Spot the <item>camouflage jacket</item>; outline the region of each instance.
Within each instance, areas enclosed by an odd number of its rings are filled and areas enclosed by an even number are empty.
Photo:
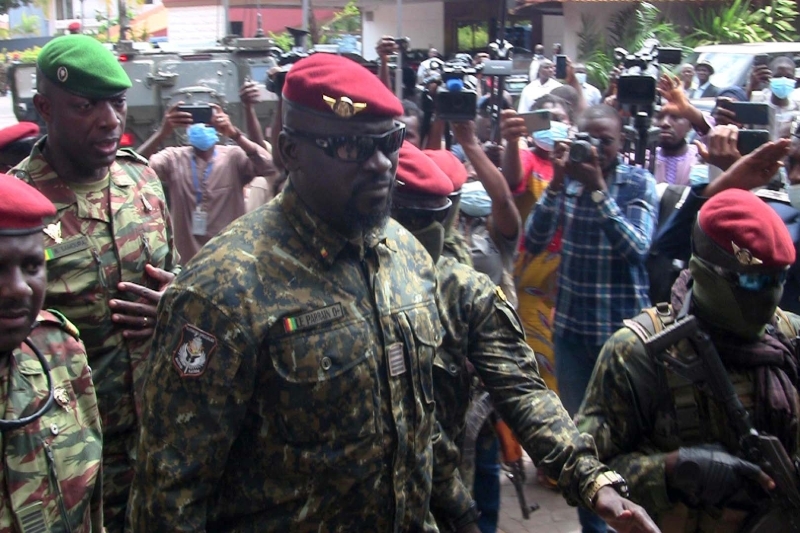
[[[445,333],[434,363],[434,377],[437,419],[444,430],[434,447],[434,489],[431,507],[449,509],[446,514],[455,519],[466,511],[469,504],[456,471],[460,459],[457,445],[464,430],[466,410],[469,403],[469,382],[467,362],[471,363],[490,395],[496,409],[512,429],[537,466],[542,466],[553,479],[557,479],[560,488],[570,503],[591,506],[584,496],[594,478],[608,469],[597,460],[591,438],[578,432],[556,395],[546,387],[539,374],[534,354],[526,342],[522,326],[515,312],[501,291],[484,275],[447,257],[441,257],[437,264],[437,272],[441,317]]]
[[[580,411],[576,416],[578,427],[594,436],[599,457],[627,479],[632,500],[643,506],[654,519],[663,524],[665,516],[676,504],[670,499],[665,481],[665,455],[680,448],[710,443],[721,444],[731,452],[739,449],[738,438],[730,426],[722,405],[698,389],[692,382],[679,377],[647,354],[640,338],[631,328],[625,327],[616,332],[605,344],[599,356]],[[748,371],[728,371],[729,376],[745,408],[749,410],[753,404],[753,373]],[[679,512],[690,522],[702,524],[708,517],[706,513],[683,509]],[[786,312],[796,329],[800,331],[800,317]],[[705,531],[702,525],[695,528],[688,524],[681,527],[681,531]],[[712,508],[711,513],[719,518],[723,510]],[[798,458],[798,450],[787,450],[790,456]]]
[[[144,270],[145,263],[175,272],[179,261],[173,245],[172,228],[161,183],[146,162],[131,152],[120,151],[116,162],[110,168],[110,185],[96,192],[81,192],[83,185],[68,185],[55,174],[41,153],[46,137],[33,149],[32,154],[15,169],[16,174],[34,186],[54,203],[59,212],[45,231],[48,283],[45,304],[65,314],[79,328],[93,370],[104,433],[108,435],[133,431],[137,426],[134,392],[141,389],[142,362],[149,356],[150,341],[123,339],[122,328],[112,322],[109,301],[113,299],[131,300],[131,294],[117,290],[119,281],[133,282],[156,288]]]
[[[169,531],[261,532],[266,531],[373,531],[377,532],[424,531],[430,493],[434,415],[432,371],[434,353],[442,334],[435,302],[436,279],[431,258],[410,233],[391,220],[381,232],[366,236],[363,248],[350,243],[306,210],[290,185],[273,202],[237,220],[190,261],[162,299],[145,389],[139,455],[131,500],[131,527],[136,532]]]
[[[0,532],[62,532],[85,533],[102,531],[103,520],[100,471],[101,467],[102,439],[100,421],[91,373],[83,345],[77,337],[77,330],[62,317],[42,310],[29,339],[44,355],[50,367],[56,401],[43,416],[24,426],[2,434],[3,463],[0,469]],[[49,397],[47,377],[34,351],[23,343],[11,356],[0,363],[0,406],[5,420],[14,420],[34,414]]]

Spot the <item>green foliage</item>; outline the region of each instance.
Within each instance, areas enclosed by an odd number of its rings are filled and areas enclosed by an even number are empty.
[[[457,50],[464,51],[466,50],[481,49],[488,47],[489,40],[488,31],[485,25],[472,24],[459,27],[457,31]]]
[[[604,90],[608,85],[610,72],[614,67],[613,52],[615,48],[621,47],[632,53],[640,50],[647,39],[657,38],[662,46],[670,46],[683,47],[680,32],[673,23],[665,19],[655,6],[645,1],[627,7],[616,13],[611,19],[607,28],[599,28],[595,19],[585,14],[582,18],[582,28],[579,33],[578,60],[586,65],[589,82]]]
[[[41,20],[39,16],[34,14],[22,14],[21,17],[20,22],[11,29],[11,35],[20,37],[39,36],[41,25]]]
[[[287,32],[276,33],[272,32],[268,32],[268,37],[272,39],[275,43],[275,45],[279,47],[286,52],[290,51],[294,43],[292,36]]]
[[[361,13],[354,0],[350,0],[346,6],[335,14],[333,20],[327,25],[323,27],[323,34],[340,34],[344,33],[355,34],[361,32]]]
[[[773,0],[760,7],[756,7],[748,0],[734,0],[728,4],[716,4],[699,8],[697,12],[691,11],[694,29],[687,37],[687,41],[693,46],[708,44],[746,43],[770,41],[787,42],[796,40],[798,36],[794,28],[794,22],[798,15],[797,5],[794,0]]]

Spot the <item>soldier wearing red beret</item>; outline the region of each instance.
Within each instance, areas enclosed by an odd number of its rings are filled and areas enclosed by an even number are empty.
[[[773,467],[749,462],[754,457],[745,454],[737,421],[732,420],[722,401],[710,388],[659,362],[657,354],[649,354],[642,343],[677,320],[693,314],[717,350],[725,372],[757,432],[775,437],[795,464],[800,456],[798,425],[800,419],[798,341],[800,317],[778,309],[788,270],[795,260],[795,248],[785,224],[772,208],[750,191],[728,189],[711,197],[702,207],[693,229],[690,264],[673,286],[671,303],[645,310],[610,338],[602,350],[577,421],[579,428],[593,434],[601,460],[612,462],[629,481],[632,498],[648,510],[665,532],[691,533],[705,531],[800,531],[797,512],[770,505],[800,486],[794,467],[789,466],[789,486],[776,487]],[[689,361],[698,354],[692,344],[681,341],[668,352],[678,361]]]
[[[440,315],[445,332],[433,372],[437,419],[444,432],[434,444],[434,468],[431,507],[441,525],[447,523],[459,532],[477,531],[478,511],[456,470],[460,467],[460,451],[456,443],[464,434],[467,407],[470,403],[471,374],[468,370],[469,362],[491,395],[504,419],[519,437],[536,463],[543,465],[552,476],[562,480],[561,489],[570,503],[589,507],[606,518],[620,531],[657,531],[645,512],[612,489],[621,487],[610,482],[612,472],[596,459],[590,440],[578,433],[554,393],[547,389],[538,374],[533,352],[526,344],[522,328],[504,294],[489,278],[452,258],[441,255],[444,237],[443,221],[454,206],[448,197],[453,191],[453,182],[425,153],[406,142],[401,149],[397,175],[397,190],[393,199],[392,215],[421,241],[436,261]],[[490,509],[484,509],[487,515],[481,519],[492,522]]]
[[[29,122],[21,122],[5,128],[0,129],[0,172],[7,172],[26,158],[30,153],[34,144],[39,138],[40,130],[37,124]]]
[[[289,176],[285,190],[270,203],[236,221],[202,248],[163,297],[145,388],[138,462],[131,498],[131,527],[134,532],[177,531],[430,531],[428,519],[434,426],[433,357],[442,335],[436,303],[434,262],[408,231],[387,216],[405,127],[395,119],[404,112],[398,99],[370,72],[349,59],[319,52],[295,63],[287,74],[282,95],[283,128],[276,146]]]
[[[103,512],[100,480],[102,439],[97,401],[85,349],[74,326],[59,312],[42,310],[47,282],[43,229],[48,219],[56,214],[55,206],[34,188],[11,176],[0,174],[0,414],[0,429],[3,441],[0,474],[0,531],[28,531],[27,525],[39,524],[51,531],[70,531],[81,533],[103,530]]]

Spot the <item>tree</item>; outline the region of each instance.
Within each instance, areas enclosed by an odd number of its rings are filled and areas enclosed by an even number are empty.
[[[40,17],[34,14],[22,14],[20,22],[13,27],[11,31],[12,35],[21,37],[38,36],[40,33],[41,25],[41,21]]]
[[[6,14],[12,9],[18,8],[26,5],[30,5],[33,3],[32,0],[0,0],[0,15]]]

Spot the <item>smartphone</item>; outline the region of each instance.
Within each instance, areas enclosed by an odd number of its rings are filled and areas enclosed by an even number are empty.
[[[567,75],[567,56],[560,54],[556,56],[555,73],[555,79],[566,79]]]
[[[768,65],[769,61],[769,58],[767,54],[758,54],[754,57],[753,62],[753,66],[755,66]]]
[[[770,141],[770,133],[766,130],[751,130],[746,129],[738,131],[737,148],[741,155],[746,155],[752,152],[760,146]]]
[[[211,122],[212,114],[212,107],[208,104],[192,104],[188,105],[182,105],[178,107],[178,110],[182,112],[187,112],[191,114],[194,123],[203,123],[207,124]]]
[[[767,103],[743,102],[735,102],[727,100],[718,100],[716,104],[735,113],[735,120],[741,124],[748,125],[768,125],[770,122],[770,109]]]
[[[526,128],[529,134],[538,131],[546,130],[550,129],[550,110],[538,110],[526,113],[521,113],[520,115],[525,121]]]

